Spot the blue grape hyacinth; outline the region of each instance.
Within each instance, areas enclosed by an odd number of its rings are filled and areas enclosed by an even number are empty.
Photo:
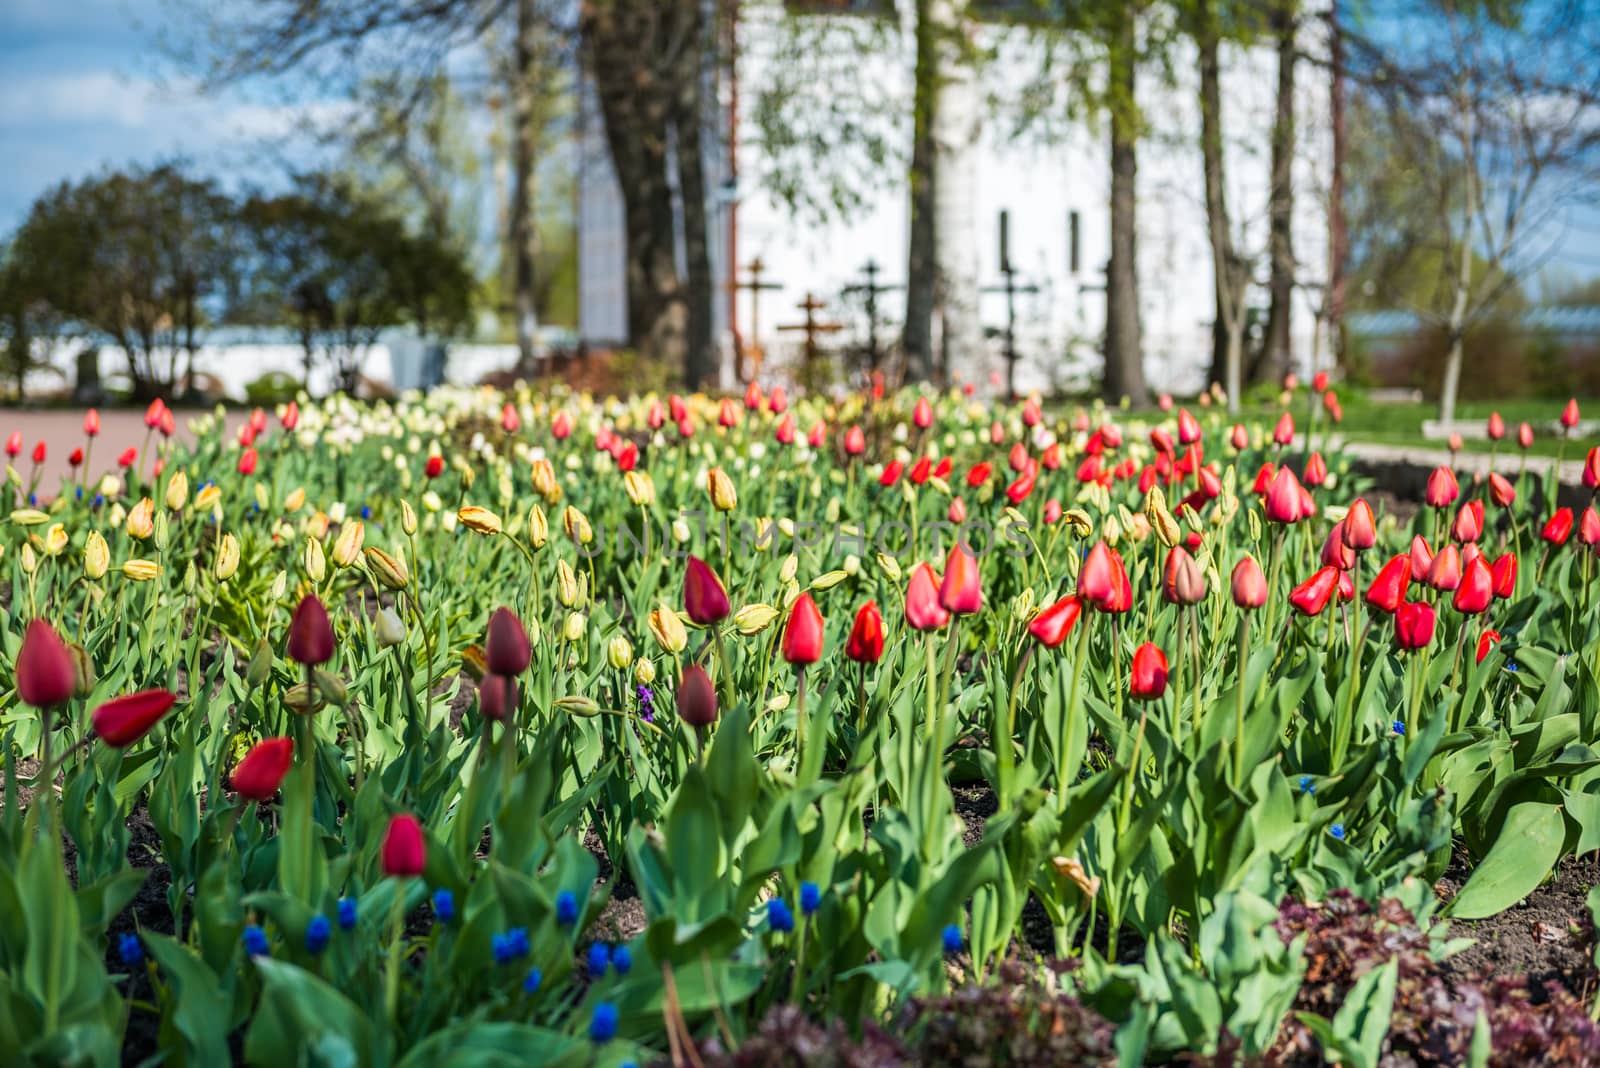
[[[802,913],[806,916],[812,915],[819,909],[821,902],[821,889],[815,882],[806,881],[801,884],[799,899]]]
[[[589,1038],[596,1043],[605,1043],[614,1038],[617,1032],[619,1014],[615,1004],[608,1002],[601,1002],[594,1007],[589,1026]]]
[[[326,948],[329,942],[331,934],[331,923],[325,915],[319,914],[312,918],[306,929],[304,942],[306,951],[314,956],[321,954]]]
[[[119,959],[124,966],[130,968],[137,967],[144,959],[143,945],[136,933],[124,933],[118,938],[117,949]]]
[[[270,955],[270,944],[267,936],[262,927],[256,924],[250,924],[243,930],[243,942],[246,953],[252,957]]]
[[[611,948],[610,959],[611,965],[619,975],[625,975],[631,970],[632,962],[631,951],[627,945],[617,945]]]
[[[946,926],[942,932],[942,944],[945,954],[952,954],[960,951],[964,944],[964,937],[960,925],[952,923]]]
[[[556,900],[556,919],[561,926],[569,926],[576,922],[579,912],[578,902],[575,895],[569,890],[564,890],[558,893]]]
[[[792,931],[794,926],[794,919],[793,914],[786,902],[779,898],[773,898],[767,902],[767,920],[770,927],[774,932],[783,933]]]
[[[542,985],[542,971],[537,967],[532,967],[524,978],[522,986],[524,994],[530,995],[536,993]]]
[[[452,922],[455,916],[455,904],[452,892],[446,888],[435,889],[432,899],[433,910],[438,922],[445,924]]]
[[[604,976],[610,963],[610,949],[604,942],[595,942],[590,945],[587,954],[586,965],[588,973],[591,979],[598,979]]]
[[[339,899],[337,903],[337,921],[341,930],[349,931],[354,929],[358,921],[358,909],[356,899],[348,897]]]

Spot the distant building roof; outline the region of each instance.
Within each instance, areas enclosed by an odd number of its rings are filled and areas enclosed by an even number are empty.
[[[1547,333],[1569,337],[1600,337],[1600,305],[1537,305],[1504,318],[1515,330],[1525,333]],[[1422,317],[1400,309],[1351,313],[1344,318],[1344,329],[1354,336],[1372,339],[1411,335],[1425,328]]]

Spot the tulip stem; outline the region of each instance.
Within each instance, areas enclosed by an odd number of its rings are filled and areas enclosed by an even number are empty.
[[[731,711],[735,703],[735,696],[733,686],[731,665],[726,654],[724,640],[720,626],[713,625],[713,633],[718,661],[719,673],[723,686],[725,707]]]
[[[796,758],[797,770],[803,768],[805,759],[806,697],[806,684],[805,664],[797,665],[796,736],[797,753]]]
[[[1236,689],[1235,714],[1235,734],[1233,758],[1233,767],[1235,788],[1243,791],[1244,726],[1246,701],[1248,641],[1251,616],[1247,609],[1242,615],[1238,633],[1238,681]]]
[[[1193,711],[1192,715],[1194,736],[1198,748],[1201,727],[1202,707],[1202,684],[1200,627],[1197,608],[1191,606],[1184,613],[1188,621],[1190,633],[1190,646],[1193,674],[1192,682],[1193,692]]]
[[[398,996],[400,952],[401,937],[403,932],[404,908],[406,889],[403,882],[396,880],[395,895],[391,904],[389,920],[390,936],[390,946],[386,961],[385,980],[385,997],[386,1017],[392,1024],[396,1019]]]
[[[997,724],[996,736],[993,740],[997,761],[997,776],[999,780],[999,811],[1004,812],[1010,808],[1011,800],[1010,796],[1015,760],[1014,744],[1015,730],[1015,710],[1017,693],[1020,688],[1022,677],[1032,657],[1034,645],[1030,642],[1025,648],[1013,673],[1004,724]]]
[[[1081,694],[1082,671],[1088,654],[1088,621],[1080,619],[1078,625],[1079,633],[1074,658],[1070,692],[1066,706],[1066,721],[1062,734],[1060,750],[1057,755],[1057,777],[1058,807],[1064,812],[1069,781],[1071,752]],[[1116,688],[1120,690],[1120,683]]]

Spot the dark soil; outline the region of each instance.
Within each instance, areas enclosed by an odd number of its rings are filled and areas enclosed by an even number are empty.
[[[1586,898],[1591,888],[1600,884],[1600,853],[1561,860],[1551,881],[1532,892],[1525,900],[1495,916],[1483,920],[1450,922],[1450,935],[1454,938],[1473,938],[1476,944],[1442,962],[1447,976],[1462,981],[1478,981],[1524,975],[1537,1002],[1547,983],[1556,983],[1581,1000],[1591,1000],[1600,986],[1594,960],[1596,937]],[[1470,873],[1459,856],[1435,889],[1447,898],[1454,896]]]

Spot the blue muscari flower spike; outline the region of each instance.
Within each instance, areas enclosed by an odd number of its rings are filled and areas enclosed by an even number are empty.
[[[343,930],[348,931],[354,929],[358,920],[358,911],[356,899],[349,897],[343,897],[337,903],[337,918],[339,927]]]
[[[38,500],[37,494],[35,493],[29,495],[29,499],[30,505],[37,506]]]
[[[1392,729],[1393,733],[1400,736],[1404,736],[1406,732],[1404,721],[1396,720],[1392,722]]]
[[[960,925],[952,923],[946,926],[942,932],[942,946],[945,954],[952,954],[960,951],[964,943],[963,934]]]
[[[611,949],[610,957],[611,965],[619,975],[625,975],[631,970],[632,962],[631,951],[628,946],[619,944]]]
[[[81,500],[83,496],[83,486],[78,486],[75,492],[75,499]]]
[[[536,993],[542,985],[542,971],[537,967],[532,967],[524,978],[522,986],[523,992],[530,995]]]
[[[97,508],[103,505],[104,501],[104,496],[98,493],[93,500],[92,505],[93,507]]]
[[[359,512],[363,520],[370,519],[372,513],[370,507],[371,506],[363,505]]]
[[[792,931],[794,926],[794,917],[788,905],[780,898],[772,898],[767,903],[767,920],[772,931],[781,933]]]
[[[1515,672],[1519,672],[1520,670],[1518,665],[1514,662],[1508,662],[1506,666],[1508,670]]]
[[[610,962],[610,949],[604,942],[595,942],[590,945],[587,954],[587,970],[591,979],[598,979],[604,976]]]
[[[596,1043],[606,1043],[616,1036],[618,1024],[618,1011],[616,1005],[610,1002],[601,1002],[594,1007],[589,1026],[589,1038]]]
[[[558,893],[556,900],[556,917],[559,924],[563,926],[569,926],[577,921],[579,910],[578,903],[575,895],[569,890],[563,890]]]
[[[243,936],[244,948],[250,957],[270,955],[270,945],[265,931],[258,924],[251,924],[244,929]]]
[[[801,884],[799,899],[802,913],[807,916],[814,914],[820,906],[821,900],[821,894],[820,887],[814,882],[806,881]]]
[[[307,952],[314,956],[318,955],[327,947],[331,932],[331,923],[325,915],[319,914],[314,916],[308,925],[305,934],[305,948]]]
[[[1342,823],[1334,823],[1329,830],[1330,834],[1336,839],[1342,841],[1345,839],[1346,835],[1345,829]]]
[[[1309,794],[1315,794],[1315,785],[1310,775],[1302,775],[1299,779],[1299,787],[1302,792]]]
[[[492,950],[496,963],[504,964],[528,954],[531,948],[526,928],[518,927],[509,930],[503,934],[495,934],[491,940]]]
[[[432,899],[433,909],[438,923],[449,924],[455,918],[455,905],[452,892],[445,888],[435,889]]]
[[[133,933],[124,933],[118,938],[117,949],[119,958],[122,964],[126,967],[132,968],[137,966],[143,961],[144,955],[142,944],[137,934]]]

